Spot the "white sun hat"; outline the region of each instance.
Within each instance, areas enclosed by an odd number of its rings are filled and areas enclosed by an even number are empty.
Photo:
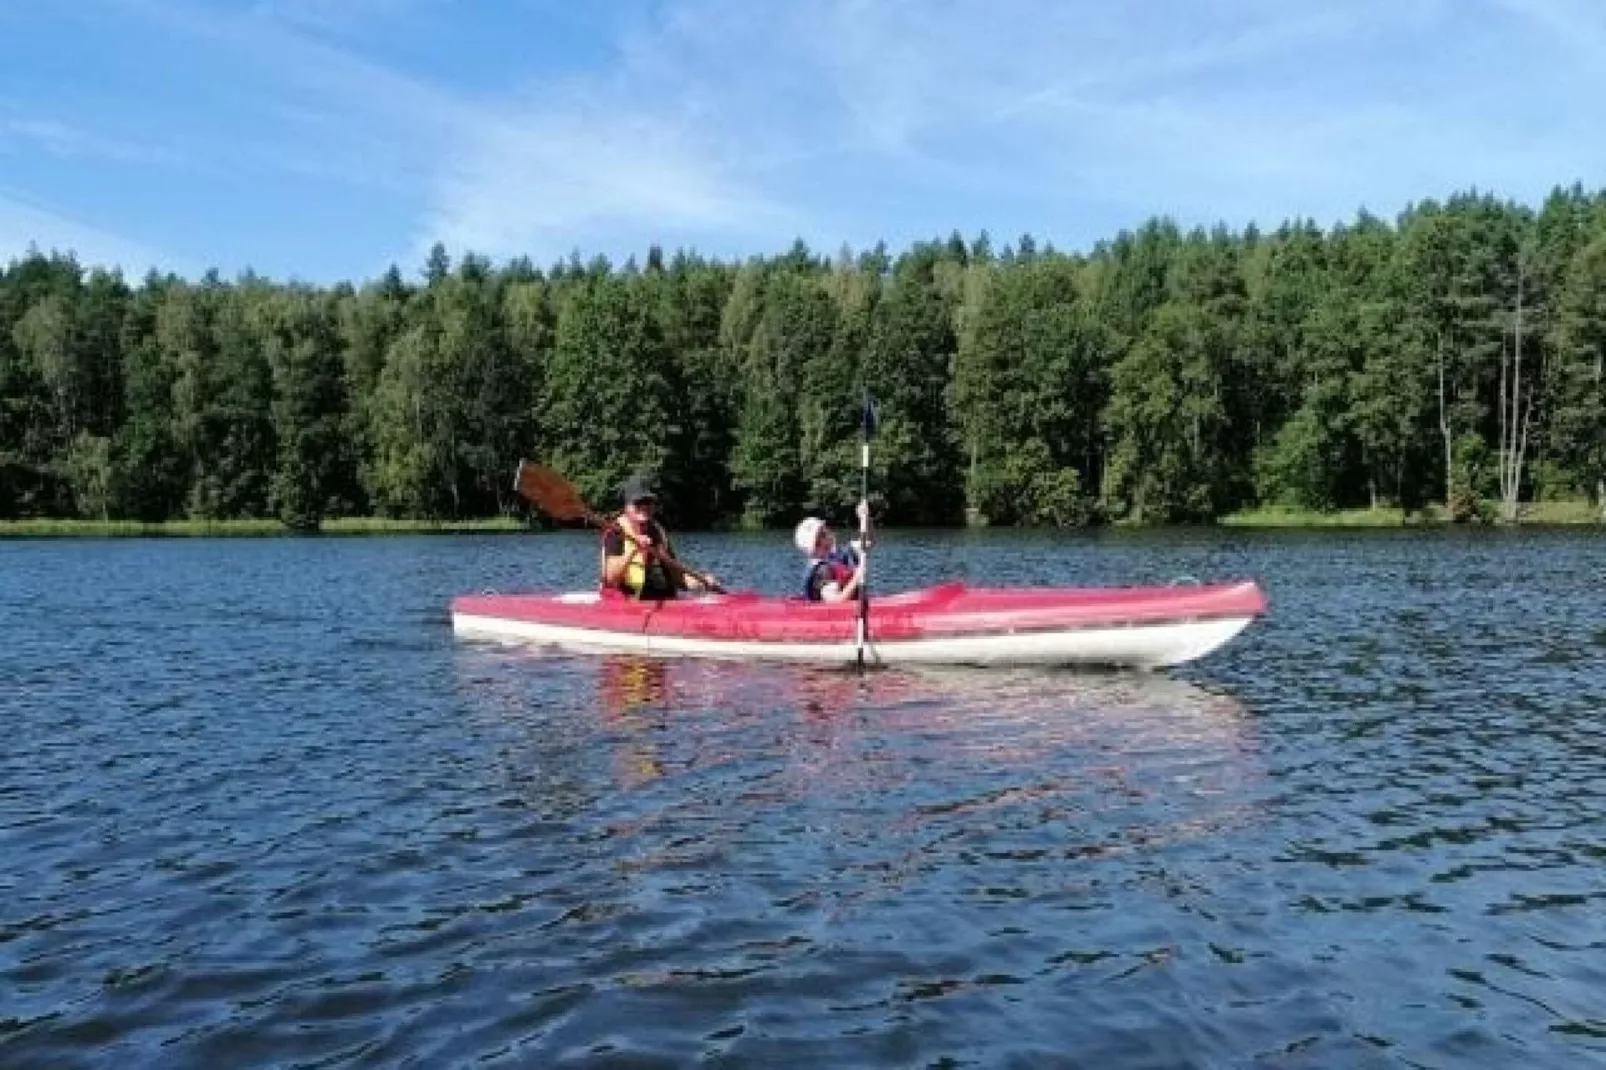
[[[820,533],[826,526],[824,521],[815,517],[806,517],[796,527],[794,533],[794,543],[803,553],[812,554]]]

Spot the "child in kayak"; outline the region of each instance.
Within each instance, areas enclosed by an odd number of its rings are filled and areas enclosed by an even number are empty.
[[[838,603],[855,598],[864,579],[865,559],[863,551],[869,547],[854,539],[847,548],[839,548],[829,525],[822,519],[810,516],[801,521],[794,530],[794,544],[809,557],[803,588],[804,597],[810,601]],[[868,526],[869,502],[860,501],[857,511],[863,525]]]

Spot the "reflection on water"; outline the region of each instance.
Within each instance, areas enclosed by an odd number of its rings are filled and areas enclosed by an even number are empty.
[[[614,733],[619,741],[616,746],[615,780],[624,787],[631,787],[663,775],[664,770],[654,751],[650,738],[652,711],[661,707],[667,701],[669,676],[666,664],[648,659],[627,659],[605,658],[601,664],[598,685],[598,708],[603,724]]]
[[[1084,970],[1117,982],[1165,963],[1179,946],[1149,926],[1090,945],[1068,921],[1085,911],[1100,917],[1174,887],[1159,860],[1222,835],[1253,834],[1267,775],[1254,721],[1235,699],[1158,675],[1092,676],[1026,671],[884,671],[865,675],[783,666],[620,657],[586,659],[468,648],[457,656],[457,677],[473,708],[498,718],[507,776],[518,785],[585,761],[610,781],[568,833],[592,910],[600,911],[614,939],[647,940],[658,952],[633,958],[627,975],[611,977],[684,1031],[742,1037],[768,999],[801,1000],[750,1044],[733,1046],[761,1063],[784,1042],[827,1059],[851,1036],[913,1029],[909,1007],[999,992],[993,1012],[1017,1017],[1040,1042],[1053,1035],[1055,1014],[1030,1012],[1005,990],[1041,984],[1052,1004],[1054,988]],[[594,706],[550,702],[550,688],[561,679],[601,700]],[[811,1007],[833,1019],[828,1035],[780,1024]],[[1012,962],[1007,977],[968,964]]]
[[[458,679],[474,705],[528,726],[536,746],[578,736],[615,755],[616,785],[630,789],[675,771],[690,772],[742,759],[742,749],[783,754],[804,795],[863,774],[864,762],[878,763],[877,776],[914,779],[914,765],[972,760],[1004,772],[1071,754],[1106,786],[1119,782],[1121,795],[1141,794],[1169,785],[1207,794],[1258,776],[1253,724],[1238,701],[1189,683],[1152,674],[1088,675],[1037,670],[899,669],[862,674],[781,664],[748,665],[718,660],[677,660],[621,655],[574,659],[520,650],[466,648],[458,655]],[[595,705],[577,708],[529,698],[531,680],[550,680],[552,668],[595,678]],[[1187,770],[1169,769],[1167,762],[1185,762]]]

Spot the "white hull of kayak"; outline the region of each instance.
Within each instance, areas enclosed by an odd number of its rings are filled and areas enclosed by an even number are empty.
[[[1033,632],[984,634],[868,643],[865,660],[877,665],[929,665],[958,664],[1012,666],[1084,665],[1153,668],[1177,665],[1206,656],[1232,640],[1252,622],[1253,616],[1087,627]],[[846,664],[856,661],[855,643],[733,641],[562,626],[524,620],[453,613],[453,628],[457,635],[555,647],[585,653],[608,652],[675,657],[704,657]]]

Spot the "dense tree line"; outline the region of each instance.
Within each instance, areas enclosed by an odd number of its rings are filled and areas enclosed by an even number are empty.
[[[1161,219],[1074,256],[1023,237],[996,250],[986,235],[822,258],[799,243],[784,255],[732,264],[651,249],[644,266],[572,259],[548,269],[433,253],[416,283],[394,270],[363,288],[151,275],[137,284],[62,256],[32,253],[0,272],[0,515],[160,519],[276,516],[295,529],[348,513],[451,519],[520,511],[510,480],[520,455],[546,458],[601,504],[632,469],[659,473],[681,525],[787,522],[806,510],[840,514],[856,495],[857,398],[867,386],[882,404],[874,483],[891,523],[958,523],[968,509],[992,523],[1197,522],[1254,504],[1316,509],[1443,502],[1463,518],[1491,500],[1511,518],[1522,500],[1606,496],[1606,195],[1556,190],[1538,210],[1474,193],[1410,207],[1392,224],[1367,214],[1329,231],[1294,221],[1273,232],[1184,231]]]

